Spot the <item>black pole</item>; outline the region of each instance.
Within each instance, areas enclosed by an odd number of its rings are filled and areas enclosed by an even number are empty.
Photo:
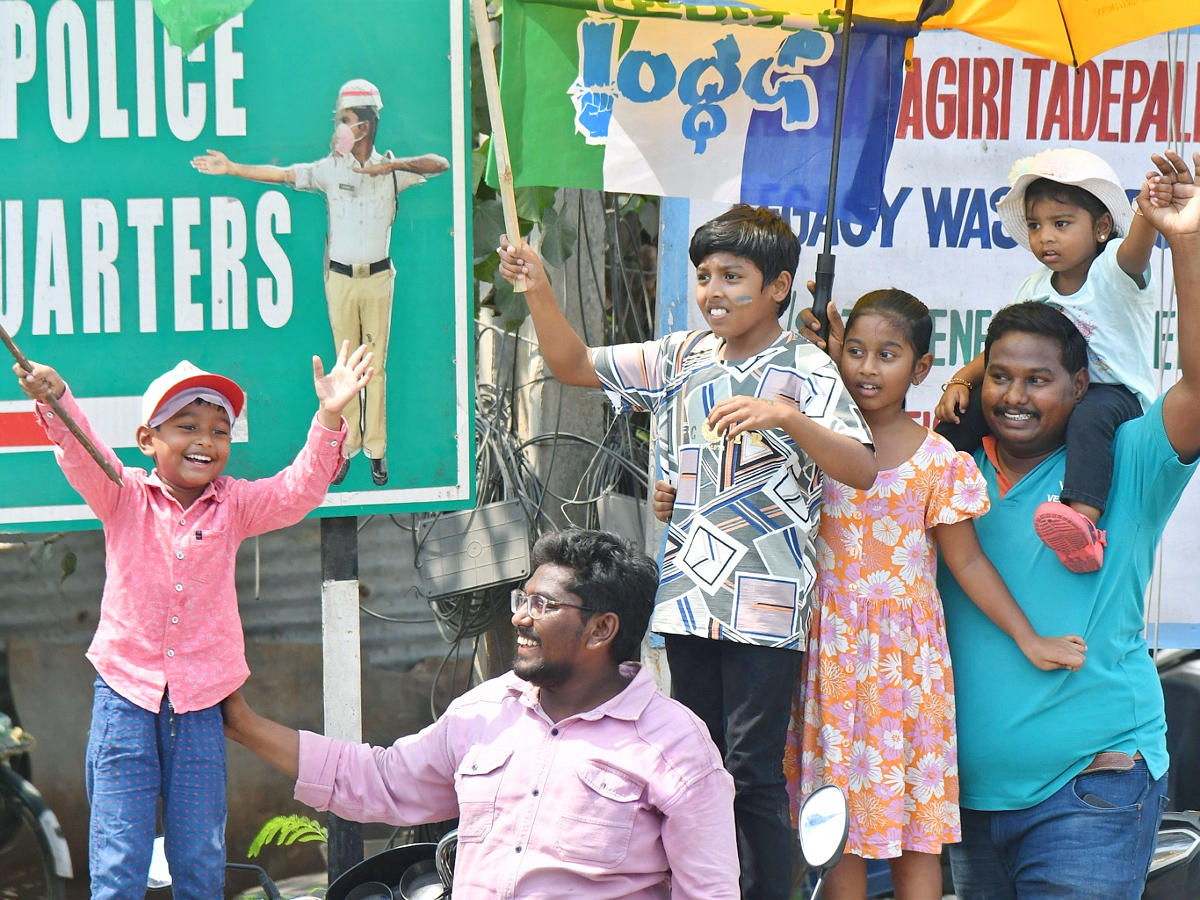
[[[835,226],[835,209],[841,140],[852,26],[853,0],[846,0],[846,10],[840,44],[840,54],[832,147],[823,250],[818,256],[816,266],[814,300],[812,310],[820,324],[821,337],[827,337],[829,328],[827,307],[832,295],[835,265],[835,257],[832,251],[833,230]]]
[[[323,584],[338,581],[358,581],[357,519],[353,517],[321,518],[321,564]],[[364,859],[362,824],[347,821],[330,812],[327,817],[328,829],[328,883],[332,884],[333,880]]]

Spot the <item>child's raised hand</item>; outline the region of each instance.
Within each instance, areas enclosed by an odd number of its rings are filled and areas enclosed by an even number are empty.
[[[12,370],[18,378],[19,385],[23,393],[31,399],[46,402],[52,399],[58,400],[63,395],[66,386],[64,381],[54,368],[29,361],[33,368],[33,372],[27,372],[18,364],[14,363]]]
[[[1087,647],[1082,637],[1072,634],[1060,637],[1044,637],[1037,634],[1021,645],[1021,649],[1031,663],[1041,670],[1050,671],[1061,668],[1077,672],[1084,663]]]
[[[375,370],[371,365],[374,354],[368,351],[366,345],[361,345],[351,354],[349,350],[349,340],[342,342],[335,366],[326,374],[319,356],[313,356],[314,384],[319,403],[318,419],[323,426],[334,431],[339,430],[343,408],[370,382]]]
[[[1139,208],[1149,223],[1166,237],[1178,237],[1200,234],[1200,193],[1195,182],[1194,172],[1200,171],[1200,152],[1193,152],[1191,170],[1179,154],[1169,149],[1164,155],[1153,154],[1152,160],[1159,171],[1149,173],[1142,191],[1148,195],[1148,201],[1139,195],[1138,202]]]
[[[542,262],[537,254],[527,242],[519,238],[516,244],[511,243],[507,235],[501,235],[498,249],[500,257],[499,272],[510,283],[516,282],[519,278],[524,277],[527,289],[531,289],[540,284],[545,285],[548,281]]]
[[[652,501],[653,512],[656,518],[663,523],[669,523],[672,515],[677,489],[666,480],[660,479],[655,482]]]
[[[706,420],[707,427],[717,434],[732,438],[749,431],[766,431],[777,428],[784,428],[788,417],[797,412],[796,407],[787,401],[746,396],[733,396],[723,399],[714,405]]]
[[[970,392],[966,385],[959,383],[948,383],[935,409],[935,415],[939,421],[960,424],[960,414],[966,411],[969,402]]]

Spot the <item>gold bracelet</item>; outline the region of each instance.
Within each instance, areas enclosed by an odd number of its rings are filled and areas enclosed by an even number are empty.
[[[1131,202],[1131,208],[1134,215],[1145,217],[1140,208],[1136,196]]]
[[[945,392],[950,385],[961,385],[967,388],[968,391],[972,390],[972,385],[968,380],[955,377],[950,379],[945,383],[943,384],[941,389]]]

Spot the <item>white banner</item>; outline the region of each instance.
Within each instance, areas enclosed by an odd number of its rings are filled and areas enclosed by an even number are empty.
[[[1170,146],[1189,154],[1200,145],[1200,32],[1162,36],[1117,48],[1076,70],[956,32],[926,33],[917,38],[912,68],[907,74],[895,145],[885,181],[885,213],[873,231],[844,226],[835,235],[836,272],[833,296],[845,311],[866,291],[895,285],[924,300],[933,313],[935,367],[925,383],[909,393],[909,411],[928,425],[943,382],[981,350],[992,314],[1012,301],[1016,288],[1041,264],[1003,231],[994,207],[1008,188],[1008,173],[1018,159],[1052,147],[1075,146],[1095,152],[1111,164],[1132,194],[1151,166],[1150,154]],[[1200,533],[1200,483],[1190,484],[1165,533],[1160,550],[1161,564],[1149,592],[1150,641],[1165,647],[1200,647],[1200,606],[1192,601],[1200,576],[1196,534]],[[724,206],[683,201],[665,205],[662,255],[665,328],[682,326],[683,303],[687,304],[688,327],[704,327],[690,296],[695,273],[686,268],[686,237]],[[1157,248],[1150,260],[1158,303],[1155,346],[1149,348],[1163,391],[1177,380],[1175,310],[1169,255]],[[812,302],[801,286],[811,276],[824,239],[823,216],[785,209],[802,241],[798,305]]]

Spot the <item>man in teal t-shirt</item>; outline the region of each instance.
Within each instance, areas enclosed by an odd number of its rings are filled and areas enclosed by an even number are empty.
[[[1114,440],[1115,471],[1108,506],[1100,524],[1111,537],[1103,568],[1092,574],[1072,574],[1038,538],[1031,525],[1038,504],[1058,498],[1063,476],[1065,429],[1073,407],[1088,389],[1086,342],[1068,319],[1054,308],[1038,303],[1015,304],[997,314],[988,330],[981,397],[993,435],[975,457],[988,483],[992,509],[975,523],[982,545],[1039,633],[1079,633],[1088,643],[1088,660],[1078,673],[1038,671],[971,602],[943,566],[939,577],[954,668],[959,747],[963,841],[950,849],[959,900],[1060,897],[1082,900],[1136,900],[1141,894],[1165,800],[1167,759],[1162,691],[1144,639],[1144,597],[1160,535],[1200,457],[1200,196],[1184,161],[1170,152],[1154,159],[1162,175],[1143,188],[1138,207],[1171,245],[1178,302],[1180,380],[1144,416],[1121,425]]]

